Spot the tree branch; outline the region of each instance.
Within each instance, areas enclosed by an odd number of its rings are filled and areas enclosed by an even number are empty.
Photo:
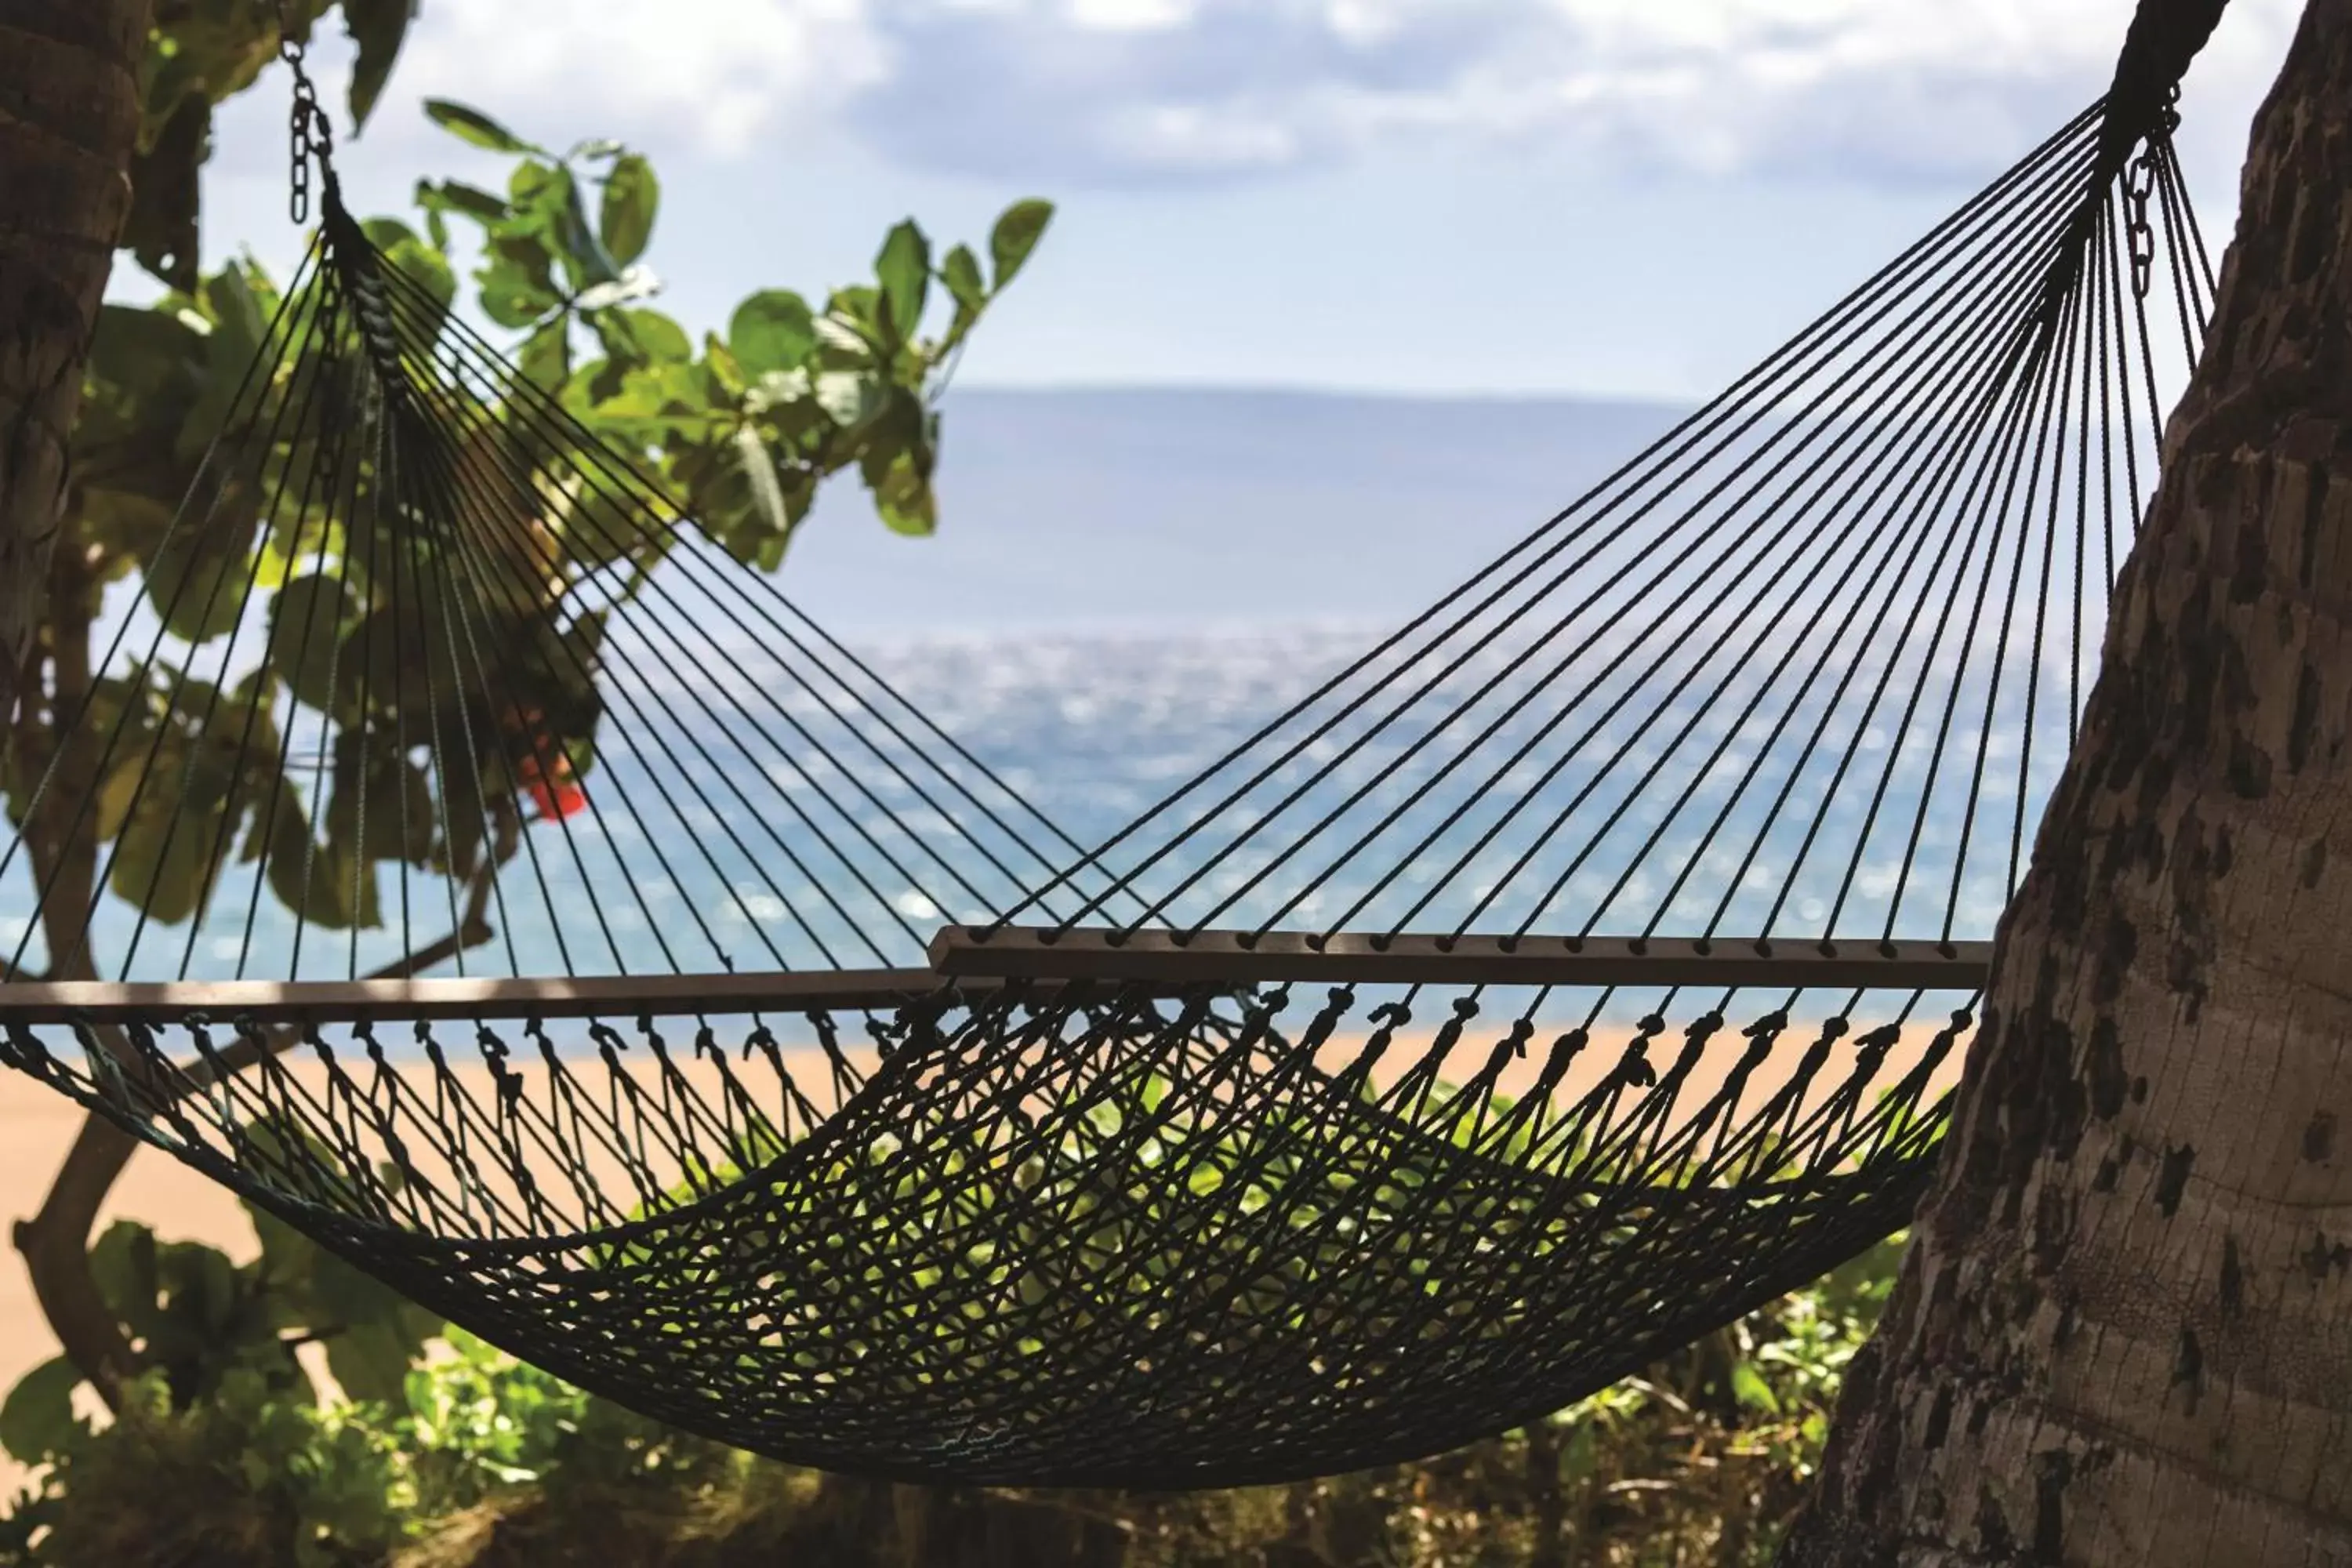
[[[110,1408],[115,1408],[121,1380],[137,1369],[137,1358],[99,1289],[89,1265],[89,1247],[99,1213],[140,1142],[103,1115],[89,1113],[37,1215],[15,1226],[12,1241],[25,1260],[40,1308],[66,1353]],[[117,1037],[104,1039],[110,1052],[155,1093],[184,1093],[214,1083],[223,1072],[236,1072],[288,1048],[301,1037],[298,1028],[283,1027],[239,1039],[219,1053],[219,1066],[199,1061],[183,1070],[171,1089]],[[440,963],[490,939],[485,915],[493,879],[488,867],[472,886],[461,928],[373,973],[371,979],[396,978]]]
[[[407,977],[485,943],[493,933],[484,919],[492,879],[486,874],[476,880],[462,928],[364,976],[370,981]],[[182,1082],[167,1092],[176,1099],[283,1052],[301,1037],[299,1028],[283,1026],[251,1036],[244,1036],[215,1054],[218,1062],[198,1061],[182,1069]]]
[[[85,552],[70,548],[50,552],[46,632],[54,687],[48,705],[52,749],[47,791],[22,825],[53,979],[94,979],[83,920],[98,885],[95,835],[77,829],[82,817],[74,806],[96,789],[99,761],[93,734],[69,732],[68,725],[90,689],[93,605]],[[88,1258],[89,1237],[107,1193],[137,1143],[111,1123],[94,1116],[87,1118],[37,1214],[14,1226],[12,1240],[24,1258],[38,1305],[68,1356],[112,1409],[121,1379],[137,1368],[131,1347],[95,1281]],[[110,1053],[136,1072],[136,1053],[110,1029],[100,1037]]]

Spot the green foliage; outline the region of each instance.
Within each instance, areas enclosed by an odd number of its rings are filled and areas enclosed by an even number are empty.
[[[310,1568],[524,1568],[586,1561],[708,1565],[811,1561],[855,1568],[1057,1561],[1085,1568],[1517,1568],[1539,1561],[1547,1539],[1577,1563],[1761,1568],[1818,1460],[1839,1378],[1884,1305],[1900,1244],[1891,1242],[1797,1293],[1532,1428],[1423,1463],[1282,1489],[1171,1496],[966,1492],[870,1485],[799,1472],[675,1433],[528,1367],[456,1331],[382,1399],[310,1402],[251,1364],[226,1371],[208,1398],[184,1407],[157,1373],[121,1418],[100,1433],[69,1424],[36,1487],[0,1518],[0,1566],[148,1561],[164,1543],[202,1542],[214,1553],[187,1558]],[[0,1411],[0,1428],[13,1430],[30,1406],[53,1402],[64,1374],[42,1369]],[[969,1560],[951,1550],[984,1538],[1000,1555]]]
[[[73,1397],[82,1380],[79,1372],[62,1354],[40,1364],[22,1378],[0,1405],[0,1445],[21,1464],[43,1465],[75,1444],[85,1434],[82,1424],[73,1408]]]
[[[472,145],[492,152],[509,153],[529,153],[540,151],[534,144],[525,142],[483,112],[448,100],[429,99],[422,105],[426,115],[437,125]]]
[[[1053,214],[1050,203],[1024,200],[1005,212],[992,239],[996,278],[986,283],[969,247],[958,246],[935,266],[931,241],[911,219],[892,228],[877,255],[874,281],[832,290],[821,310],[790,289],[760,290],[736,307],[725,338],[707,338],[698,355],[677,322],[639,304],[660,286],[640,258],[654,229],[660,188],[649,163],[614,142],[586,142],[556,157],[463,105],[432,104],[436,121],[470,144],[518,157],[503,195],[458,182],[423,182],[416,192],[433,246],[446,252],[457,220],[476,227],[483,248],[475,280],[483,312],[521,335],[523,364],[587,425],[653,462],[705,526],[740,558],[773,570],[827,478],[855,468],[886,524],[901,532],[925,535],[937,528],[938,395],[969,335],[1039,241]],[[950,302],[943,326],[926,331],[940,298]]]
[[[818,344],[814,313],[803,298],[787,290],[767,290],[752,295],[738,306],[730,320],[726,345],[739,374],[755,378],[782,374],[801,366]]]
[[[438,1516],[475,1506],[501,1489],[533,1484],[542,1479],[587,1420],[591,1401],[574,1388],[507,1356],[461,1331],[448,1331],[448,1357],[407,1369],[397,1396],[405,1408],[396,1424],[420,1475],[419,1490],[426,1511]]]
[[[381,1428],[368,1406],[291,1399],[277,1382],[253,1367],[226,1373],[206,1399],[190,1407],[177,1406],[161,1372],[128,1384],[121,1410],[103,1431],[86,1432],[51,1456],[38,1484],[14,1505],[0,1532],[0,1563],[78,1565],[163,1562],[234,1563],[265,1568],[352,1568],[384,1563],[410,1528],[415,1499],[394,1434]]]
[[[659,202],[659,182],[649,162],[638,153],[624,153],[614,160],[604,180],[600,210],[598,235],[606,253],[618,264],[635,262],[648,244]]]
[[[991,233],[991,251],[994,272],[993,289],[1003,289],[1025,265],[1050,221],[1053,210],[1049,203],[1033,199],[1015,203],[1003,214]]]
[[[214,1399],[233,1378],[257,1378],[273,1400],[315,1404],[315,1391],[296,1353],[304,1343],[322,1344],[329,1371],[344,1394],[364,1401],[396,1398],[428,1339],[441,1331],[439,1321],[266,1213],[247,1208],[262,1247],[258,1258],[239,1266],[216,1248],[198,1243],[161,1241],[142,1224],[119,1220],[101,1234],[90,1253],[93,1279],[171,1411],[186,1411]],[[20,1464],[41,1464],[71,1451],[88,1435],[71,1411],[79,1373],[61,1359],[46,1363],[21,1382],[0,1410],[0,1442]]]
[[[548,782],[574,780],[594,766],[600,616],[572,612],[562,579],[485,607],[517,623],[499,646],[540,651],[508,670],[513,710],[493,713],[464,680],[416,679],[447,644],[428,605],[394,614],[375,538],[344,527],[367,509],[260,514],[273,476],[310,471],[320,421],[270,452],[259,484],[229,482],[200,528],[172,524],[282,301],[270,279],[242,262],[142,308],[104,307],[89,363],[67,524],[89,546],[80,623],[95,618],[104,589],[141,566],[147,605],[174,635],[198,648],[249,626],[267,626],[266,668],[222,692],[160,668],[142,688],[110,679],[97,694],[105,719],[125,720],[95,818],[79,826],[112,854],[110,889],[166,924],[198,914],[230,868],[268,857],[272,895],[325,930],[380,924],[380,869],[394,864],[468,882],[518,852],[524,830],[551,808]],[[419,227],[381,216],[362,226],[394,265],[446,306],[458,298],[460,241],[478,240],[473,306],[512,333],[520,365],[598,436],[662,474],[711,533],[739,557],[773,570],[827,479],[855,468],[887,527],[919,535],[936,528],[937,395],[966,336],[1043,231],[1050,206],[1020,203],[998,224],[996,283],[981,288],[968,247],[951,251],[934,291],[930,242],[911,220],[893,227],[877,257],[875,282],[835,290],[821,311],[788,289],[755,292],[698,352],[683,326],[647,304],[660,280],[643,258],[656,233],[660,183],[646,159],[612,142],[585,142],[557,156],[467,106],[436,100],[426,113],[464,142],[515,160],[501,193],[450,179],[416,186]],[[565,474],[534,475],[547,505],[541,524],[580,572],[607,565],[625,542],[630,574],[658,568],[662,541],[606,515]],[[233,5],[214,31],[202,5],[181,18],[166,50],[182,96],[234,89],[276,37]],[[505,736],[436,784],[396,749],[400,734],[457,732]],[[351,724],[331,757],[279,755],[297,704]],[[13,816],[47,764],[47,726],[29,726],[5,777]],[[494,409],[464,462],[502,467]],[[346,7],[352,26],[389,27],[380,7]],[[934,297],[954,301],[937,334],[923,335]],[[365,419],[364,388],[327,388]],[[536,628],[562,625],[560,648]]]
[[[215,107],[251,86],[280,51],[282,17],[290,16],[296,37],[305,38],[337,11],[355,50],[348,99],[350,130],[364,126],[389,79],[414,16],[415,0],[289,0],[282,8],[277,0],[158,0],[141,70],[142,117],[132,173],[133,197],[122,243],[155,278],[183,293],[195,290],[200,269],[198,230],[201,168],[210,154]]]
[[[882,1568],[954,1563],[946,1542],[983,1537],[1005,1543],[987,1563],[1055,1560],[1091,1568],[1430,1568],[1470,1563],[1505,1568],[1557,1561],[1762,1568],[1819,1461],[1840,1380],[1891,1291],[1900,1238],[1535,1426],[1429,1462],[1285,1489],[1190,1496],[1038,1495],[878,1487],[798,1472],[673,1431],[564,1384],[409,1306],[264,1214],[254,1214],[261,1257],[239,1268],[208,1247],[160,1242],[138,1226],[118,1225],[100,1243],[100,1279],[155,1365],[138,1402],[110,1427],[93,1431],[71,1413],[72,1374],[58,1363],[35,1371],[0,1407],[0,1441],[41,1474],[0,1522],[0,1568],[126,1559],[188,1518],[195,1539],[239,1545],[240,1561],[413,1568],[524,1568],[586,1560],[707,1564],[804,1560]],[[1147,1073],[1135,1104],[1091,1100],[1072,1145],[1150,1132],[1160,1180],[1226,1184],[1278,1184],[1265,1151],[1235,1151],[1186,1131],[1180,1084]],[[331,1153],[254,1126],[241,1134],[253,1158],[338,1180]],[[1463,1112],[1454,1141],[1510,1122],[1511,1104],[1475,1085],[1432,1092]],[[1133,1261],[1108,1201],[1075,1270]],[[294,1347],[322,1341],[339,1390],[322,1401],[302,1375]],[[1009,1179],[1073,1181],[1087,1162],[1050,1173],[1031,1155]],[[1090,1290],[1076,1273],[1019,1281],[1021,1289]],[[835,1348],[814,1340],[782,1349],[804,1362]],[[1290,1310],[1276,1292],[1253,1309],[1269,1321]],[[761,1163],[782,1147],[771,1133],[743,1155]],[[736,1177],[724,1168],[698,1173],[703,1185]]]

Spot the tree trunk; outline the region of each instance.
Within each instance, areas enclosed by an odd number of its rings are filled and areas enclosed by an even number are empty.
[[[55,578],[63,574],[73,630],[52,639],[61,683],[87,685],[89,589],[72,560],[52,560],[68,477],[69,435],[79,403],[84,359],[131,194],[128,173],[142,114],[137,67],[148,37],[150,0],[0,0],[0,738],[12,734],[20,690],[42,668],[33,656],[36,630],[51,620]],[[93,1120],[77,1143],[65,1177],[37,1221],[16,1228],[39,1300],[73,1360],[105,1393],[127,1359],[121,1331],[91,1281],[85,1249],[99,1198],[79,1204],[73,1173],[121,1165],[131,1144],[123,1134]],[[64,869],[76,885],[88,884],[94,871],[84,855]]]
[[[82,364],[131,193],[128,172],[142,113],[137,70],[148,31],[149,0],[0,0],[0,736],[11,728],[32,630],[40,621],[68,466],[68,436],[79,398]]]
[[[2085,726],[2005,924],[1951,1142],[1885,1324],[1853,1368],[1818,1491],[1782,1549],[1784,1565],[2352,1563],[2352,0],[2312,0],[2284,73],[2256,123],[2239,235],[2224,270],[2207,355],[2167,434],[2161,489],[2120,584]]]

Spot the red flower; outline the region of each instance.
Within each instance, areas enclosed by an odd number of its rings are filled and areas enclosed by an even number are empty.
[[[571,817],[586,807],[588,801],[584,788],[573,782],[564,781],[552,785],[534,780],[527,784],[527,792],[533,802],[541,819]]]
[[[574,779],[570,757],[561,750],[540,722],[541,716],[538,709],[518,711],[510,716],[509,730],[521,729],[520,751],[513,760],[514,775],[520,789],[534,805],[538,820],[569,818],[585,808],[589,802],[584,790]]]

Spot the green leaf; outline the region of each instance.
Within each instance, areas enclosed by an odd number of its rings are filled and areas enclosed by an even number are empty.
[[[449,180],[440,182],[420,181],[416,188],[415,199],[420,206],[459,213],[486,225],[500,221],[511,214],[506,199],[461,181]]]
[[[182,757],[167,747],[158,767],[169,769],[151,781],[116,842],[109,882],[110,889],[157,922],[174,926],[190,918],[204,901],[220,823],[217,810],[177,810],[175,796],[182,773]],[[191,788],[191,801],[202,798]]]
[[[617,309],[597,313],[589,323],[615,363],[686,363],[693,358],[693,346],[684,329],[667,315],[649,310]]]
[[[420,1346],[395,1323],[378,1321],[349,1326],[327,1342],[328,1369],[346,1394],[354,1399],[389,1403],[402,1399],[412,1358]]]
[[[362,231],[383,255],[388,264],[418,286],[445,310],[455,299],[457,289],[456,279],[445,254],[395,220],[375,217],[362,223]]]
[[[815,379],[815,399],[827,416],[847,435],[856,435],[883,413],[887,405],[887,385],[870,374],[854,371],[827,372]]]
[[[525,379],[546,390],[560,388],[569,377],[572,368],[567,319],[558,316],[540,327],[525,342],[517,357],[517,367]]]
[[[374,868],[361,858],[356,846],[331,838],[323,844],[312,841],[304,806],[290,784],[279,787],[278,812],[269,830],[268,877],[271,890],[286,907],[327,931],[375,926],[380,921]]]
[[[329,835],[336,840],[355,843],[365,859],[425,865],[432,847],[435,822],[430,781],[416,764],[383,745],[362,761],[349,749],[342,749],[333,763],[334,784],[326,818]]]
[[[315,1247],[310,1252],[310,1289],[320,1309],[333,1321],[348,1326],[386,1326],[412,1337],[417,1345],[438,1326],[437,1321],[392,1288],[331,1253]]]
[[[748,424],[739,428],[735,438],[738,456],[750,484],[753,500],[769,530],[788,536],[796,520],[790,514],[781,479],[772,458],[756,429]]]
[[[994,273],[993,289],[1002,290],[1024,267],[1049,225],[1055,210],[1050,202],[1033,198],[1014,203],[1002,214],[992,231],[990,246]]]
[[[159,1290],[155,1238],[150,1228],[133,1220],[116,1220],[91,1247],[89,1254],[91,1275],[102,1300],[136,1330],[142,1325],[142,1315],[152,1315]]]
[[[816,331],[810,307],[801,296],[787,290],[767,290],[752,295],[739,304],[730,321],[728,345],[739,363],[753,376],[800,365],[816,345]]]
[[[142,749],[133,745],[127,754],[119,758],[99,791],[96,814],[96,833],[99,843],[111,843],[126,825],[144,775]]]
[[[535,325],[561,304],[561,298],[548,279],[543,257],[520,258],[504,246],[496,247],[476,278],[482,309],[497,325],[516,330]]]
[[[980,263],[969,246],[958,243],[948,254],[940,266],[940,276],[950,295],[961,309],[975,311],[985,302],[987,291]]]
[[[878,289],[855,286],[835,289],[829,298],[826,310],[817,323],[819,344],[824,355],[824,368],[852,368],[867,363],[878,355],[887,357],[891,345],[880,324],[883,307]]]
[[[959,245],[950,251],[941,266],[940,276],[955,303],[954,316],[936,352],[942,354],[958,348],[979,321],[987,304],[988,292],[979,262],[968,246]]]
[[[605,250],[586,209],[579,178],[571,168],[528,160],[518,166],[509,179],[511,217],[498,226],[500,238],[525,242],[537,249],[544,261],[561,265],[568,291],[578,293],[623,278],[624,270]],[[633,267],[631,287],[635,292],[648,292],[659,285],[648,269]],[[583,308],[600,308],[599,304],[583,303]]]
[[[731,351],[714,333],[706,332],[704,344],[705,361],[719,389],[730,398],[740,397],[749,385],[749,378]]]
[[[919,324],[926,301],[930,275],[929,245],[921,229],[910,219],[895,226],[888,233],[874,265],[881,290],[884,329],[902,340],[911,339]]]
[[[855,318],[843,313],[830,311],[818,319],[814,324],[817,342],[822,353],[819,363],[826,368],[848,368],[868,364],[875,359],[876,346],[866,329]]]
[[[177,434],[172,448],[177,459],[192,464],[220,431],[229,416],[262,344],[268,315],[244,267],[233,266],[206,280],[203,291],[205,312],[212,325],[204,347],[205,389]]]
[[[414,15],[414,0],[341,0],[345,27],[357,50],[349,98],[355,130],[364,125],[386,84]]]
[[[251,563],[254,527],[250,517],[228,516],[184,520],[181,527],[162,543],[147,565],[143,585],[152,606],[171,633],[194,644],[207,641],[234,628],[245,605],[245,582]]]
[[[269,313],[256,291],[253,278],[245,266],[231,265],[206,280],[204,292],[207,311],[214,324],[214,341],[224,347],[241,373],[260,349]]]
[[[331,685],[346,621],[353,615],[352,604],[341,582],[321,575],[310,574],[294,578],[280,590],[273,605],[268,657],[270,665],[299,700],[322,712],[333,710],[335,694]],[[351,688],[350,672],[343,672],[342,685]]]
[[[598,229],[604,247],[615,263],[627,264],[644,253],[650,237],[659,202],[659,183],[647,159],[631,153],[617,159],[604,183]]]
[[[317,1249],[313,1242],[275,1215],[242,1198],[240,1204],[253,1227],[260,1246],[260,1267],[265,1278],[279,1287],[308,1279]],[[244,1132],[260,1157],[274,1160],[282,1159],[285,1142],[276,1128],[261,1121],[247,1125]]]
[[[508,153],[541,153],[543,150],[520,138],[480,111],[448,100],[427,99],[423,105],[425,115],[443,129],[468,143],[493,152]]]
[[[1741,1405],[1770,1414],[1779,1414],[1780,1406],[1777,1395],[1751,1361],[1742,1358],[1731,1363],[1730,1379],[1735,1397]]]
[[[936,532],[938,521],[936,498],[929,480],[911,453],[900,452],[879,473],[867,475],[878,515],[892,531],[913,537],[927,537]]]
[[[146,397],[158,396],[173,374],[199,370],[205,364],[207,334],[194,316],[164,310],[108,303],[101,306],[91,344],[87,371],[92,379]]]
[[[388,250],[403,243],[414,243],[418,238],[414,230],[398,219],[383,216],[375,216],[361,220],[359,226],[370,243],[380,250]]]
[[[171,1315],[197,1329],[205,1339],[215,1341],[226,1336],[236,1324],[243,1295],[236,1268],[222,1250],[203,1243],[178,1241],[160,1244],[156,1249],[158,1275],[169,1298]]]
[[[30,1467],[41,1464],[68,1450],[83,1431],[72,1410],[72,1394],[84,1379],[69,1360],[61,1355],[41,1363],[19,1380],[0,1406],[0,1444],[20,1463]]]

